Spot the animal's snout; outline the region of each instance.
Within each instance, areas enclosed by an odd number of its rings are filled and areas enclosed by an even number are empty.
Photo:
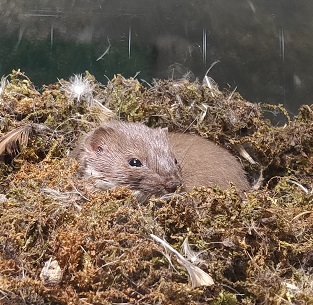
[[[178,188],[183,185],[182,184],[180,181],[170,181],[166,183],[165,187],[166,191],[170,192],[171,193],[176,191],[177,189]]]

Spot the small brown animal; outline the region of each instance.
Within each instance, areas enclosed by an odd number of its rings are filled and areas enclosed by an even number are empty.
[[[80,164],[80,174],[85,177],[96,177],[96,187],[104,189],[126,186],[133,190],[140,201],[145,201],[153,195],[158,197],[175,191],[178,187],[182,186],[189,190],[196,186],[211,186],[218,185],[224,189],[229,186],[229,182],[233,182],[241,192],[250,188],[244,172],[236,158],[226,150],[207,140],[195,135],[175,133],[169,133],[164,129],[159,128],[153,129],[139,123],[129,123],[118,121],[111,121],[90,132],[73,151],[71,156],[77,159]]]

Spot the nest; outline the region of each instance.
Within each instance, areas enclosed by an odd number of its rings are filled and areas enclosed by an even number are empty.
[[[308,304],[313,302],[313,246],[313,190],[313,105],[303,105],[292,119],[282,105],[253,104],[242,98],[238,92],[220,91],[218,87],[210,82],[201,83],[197,82],[164,80],[145,86],[134,79],[126,79],[118,75],[105,86],[99,83],[87,71],[85,76],[76,76],[68,81],[63,80],[37,90],[29,78],[21,71],[14,71],[0,82],[0,298],[2,304],[202,304]],[[152,198],[144,205],[139,204],[128,189],[122,188],[104,192],[91,189],[87,182],[77,177],[78,162],[67,157],[68,152],[76,145],[82,134],[113,116],[128,121],[140,121],[152,127],[161,126],[173,131],[192,132],[212,140],[229,149],[240,158],[254,188],[242,197],[233,186],[224,191],[217,188],[197,188],[186,194],[174,196],[166,200]],[[271,120],[268,113],[280,118],[281,124]]]

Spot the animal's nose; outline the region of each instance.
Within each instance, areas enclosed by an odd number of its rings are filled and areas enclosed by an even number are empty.
[[[178,187],[182,186],[182,183],[178,181],[170,181],[166,183],[165,187],[166,191],[171,192],[171,193],[176,191]]]

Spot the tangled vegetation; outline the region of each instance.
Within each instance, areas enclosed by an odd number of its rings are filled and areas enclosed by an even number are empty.
[[[148,87],[141,84],[135,79],[126,79],[118,75],[105,86],[99,83],[88,72],[69,81],[62,80],[37,90],[29,78],[19,70],[1,80],[0,100],[0,304],[220,304],[313,304],[313,105],[302,105],[297,116],[291,118],[282,106],[254,104],[245,100],[236,92],[222,92],[206,78],[206,83],[165,80],[157,81]],[[115,189],[106,192],[94,190],[88,182],[77,177],[78,163],[67,156],[82,134],[111,117],[142,122],[152,127],[161,126],[176,131],[197,133],[226,147],[239,157],[254,187],[243,198],[234,187],[224,191],[217,188],[196,188],[192,192],[175,196],[167,200],[152,198],[144,205],[139,204],[127,188]],[[205,284],[199,277],[211,275],[215,284]],[[268,116],[268,112],[284,118],[282,123],[275,122]],[[185,257],[185,265],[175,249]],[[165,242],[160,244],[154,236],[158,237]],[[170,245],[174,250],[170,251],[164,244]],[[84,87],[75,87],[76,81]]]

